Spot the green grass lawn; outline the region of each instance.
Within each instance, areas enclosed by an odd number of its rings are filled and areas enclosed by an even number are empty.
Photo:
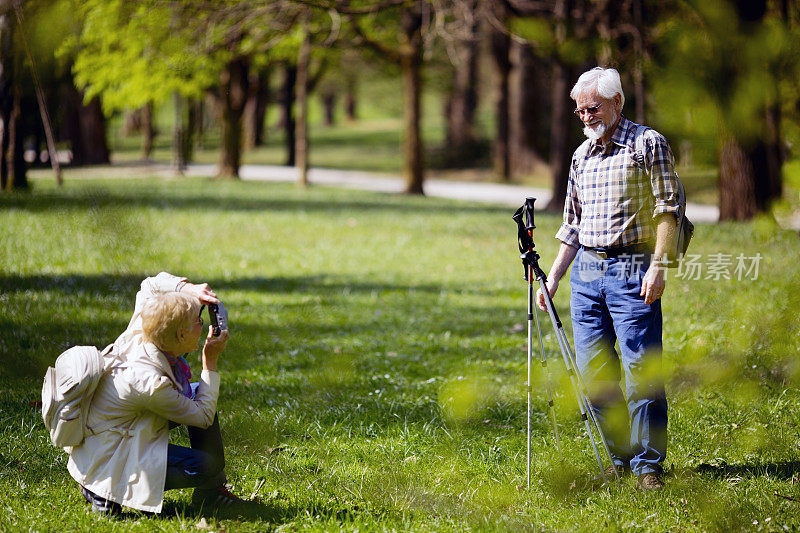
[[[602,488],[594,479],[597,469],[549,327],[543,328],[555,389],[563,455],[557,453],[547,416],[544,373],[535,365],[532,488],[525,490],[525,332],[526,293],[510,209],[435,199],[403,197],[317,187],[302,191],[292,185],[198,179],[72,180],[59,190],[44,179],[33,179],[33,192],[0,195],[0,463],[0,531],[65,530],[184,531],[197,525],[188,490],[169,492],[162,517],[131,513],[114,522],[92,516],[66,470],[66,455],[51,446],[36,408],[45,368],[69,345],[110,343],[126,326],[140,280],[164,270],[210,284],[229,307],[232,339],[221,359],[222,384],[219,406],[231,483],[237,493],[250,497],[258,485],[265,512],[256,520],[208,520],[214,531],[361,530],[458,531],[471,530],[780,531],[800,529],[800,365],[797,361],[800,305],[797,233],[783,232],[767,219],[750,224],[699,225],[689,252],[700,255],[700,279],[678,279],[671,269],[664,304],[664,344],[670,415],[667,488],[659,494],[638,494],[631,479]],[[536,242],[547,269],[557,249],[554,235],[560,216],[538,215]],[[568,284],[564,283],[555,300],[569,333]],[[737,257],[748,267],[760,253],[759,271],[737,279]],[[186,443],[186,435],[175,431],[176,442]]]

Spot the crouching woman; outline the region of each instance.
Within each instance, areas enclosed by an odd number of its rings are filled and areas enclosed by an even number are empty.
[[[195,506],[214,508],[234,505],[242,502],[227,490],[225,483],[223,447],[216,410],[220,379],[217,369],[217,361],[228,340],[228,330],[213,338],[210,326],[202,351],[202,370],[199,383],[190,383],[191,372],[183,355],[196,350],[203,331],[202,305],[220,302],[207,284],[196,285],[166,273],[142,281],[133,316],[126,330],[115,342],[111,353],[117,358],[99,384],[89,407],[85,442],[71,450],[68,465],[69,472],[80,485],[82,493],[94,511],[102,514],[118,512],[124,506],[150,512],[161,512],[164,490],[195,487],[192,500]],[[178,425],[187,425],[191,448],[169,444],[169,429]]]

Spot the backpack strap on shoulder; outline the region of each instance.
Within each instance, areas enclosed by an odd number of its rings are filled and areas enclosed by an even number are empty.
[[[646,159],[646,149],[644,135],[649,128],[643,125],[637,124],[634,133],[634,157],[638,163],[645,167]]]

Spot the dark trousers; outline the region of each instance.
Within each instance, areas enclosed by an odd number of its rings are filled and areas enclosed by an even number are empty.
[[[216,414],[213,423],[208,429],[187,426],[191,446],[190,448],[169,444],[167,456],[167,470],[164,490],[168,490],[194,487],[202,489],[212,489],[224,484],[226,480],[224,472],[225,463],[223,446],[218,418]]]

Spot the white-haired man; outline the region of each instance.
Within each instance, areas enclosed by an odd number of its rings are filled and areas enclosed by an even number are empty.
[[[573,153],[562,225],[555,236],[563,243],[549,273],[548,290],[554,296],[560,281],[574,260],[571,276],[571,307],[577,367],[587,384],[596,413],[606,435],[617,471],[635,473],[639,489],[650,490],[663,488],[661,473],[667,445],[667,405],[661,368],[662,319],[660,302],[665,286],[664,258],[675,232],[679,200],[673,155],[665,138],[657,132],[627,120],[621,113],[625,100],[618,71],[598,67],[581,74],[570,95],[577,103],[575,113],[583,123],[587,140]],[[536,305],[545,310],[544,297],[539,291]],[[626,395],[621,394],[621,362]],[[614,348],[619,340],[619,354]]]

